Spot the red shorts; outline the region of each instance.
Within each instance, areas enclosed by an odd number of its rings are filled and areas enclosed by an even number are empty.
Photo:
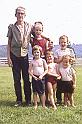
[[[48,82],[49,82],[53,85],[57,83],[57,78],[54,76],[48,76],[47,81]]]

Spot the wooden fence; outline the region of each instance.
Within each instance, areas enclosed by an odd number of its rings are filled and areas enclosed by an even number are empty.
[[[0,60],[0,66],[8,66],[8,62],[7,58],[3,57],[1,57]],[[29,64],[32,59],[32,56],[30,59],[29,57]]]
[[[8,63],[7,58],[3,57],[1,57],[0,60],[0,65],[8,65]]]
[[[0,60],[0,66],[8,66],[8,62],[7,58],[3,57],[1,57]],[[75,64],[78,65],[82,65],[82,58],[77,58]],[[30,59],[29,57],[29,64],[32,59],[32,56]]]

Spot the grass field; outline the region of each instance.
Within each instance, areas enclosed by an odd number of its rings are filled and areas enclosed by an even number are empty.
[[[7,67],[0,67],[0,124],[82,124],[82,66],[79,66],[74,69],[76,69],[77,77],[77,85],[74,96],[76,107],[76,108],[69,107],[67,108],[62,107],[64,106],[59,106],[57,110],[55,111],[54,111],[50,108],[49,108],[45,110],[40,106],[38,108],[36,112],[33,108],[33,106],[31,107],[24,106],[16,108],[15,106],[14,108],[15,101],[15,97],[13,83],[11,68]]]

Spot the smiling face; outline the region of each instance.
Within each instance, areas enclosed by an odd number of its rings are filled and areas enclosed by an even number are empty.
[[[53,63],[54,61],[54,56],[53,52],[47,52],[46,57],[47,63]]]
[[[64,56],[62,62],[64,68],[68,67],[70,64],[70,56]]]
[[[59,42],[61,49],[66,49],[68,44],[68,40],[67,36],[62,36],[59,38]]]
[[[37,22],[34,26],[34,30],[35,34],[36,37],[40,37],[43,31],[43,27],[42,24],[38,23]]]

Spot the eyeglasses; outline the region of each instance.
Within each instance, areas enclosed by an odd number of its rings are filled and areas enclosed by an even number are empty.
[[[23,15],[26,13],[17,12],[18,15],[21,15],[19,14]]]

